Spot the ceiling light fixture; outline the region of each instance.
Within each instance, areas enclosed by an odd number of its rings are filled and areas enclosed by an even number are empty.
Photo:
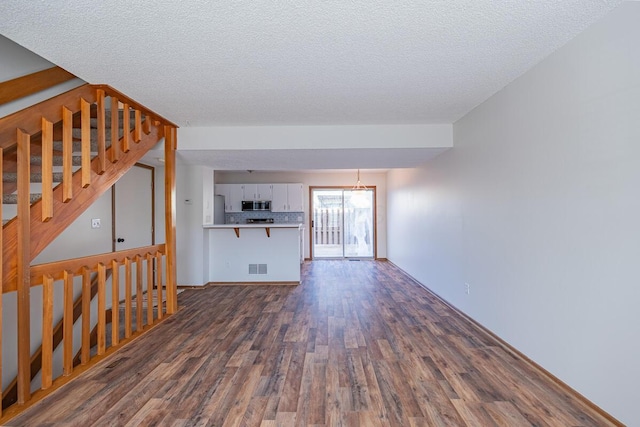
[[[357,172],[357,181],[355,185],[353,186],[351,191],[361,191],[368,190],[368,189],[365,185],[361,183],[360,176],[360,169],[358,169]]]

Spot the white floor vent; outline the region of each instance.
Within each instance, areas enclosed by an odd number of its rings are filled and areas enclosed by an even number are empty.
[[[248,269],[249,274],[267,274],[267,264],[249,264],[249,271]]]

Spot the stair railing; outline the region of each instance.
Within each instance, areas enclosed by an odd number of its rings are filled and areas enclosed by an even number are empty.
[[[0,341],[1,345],[2,294],[15,292],[17,297],[17,403],[0,420],[4,422],[41,396],[43,391],[31,396],[31,287],[41,286],[43,299],[42,336],[42,390],[50,390],[67,381],[73,372],[73,322],[74,278],[81,277],[83,302],[81,360],[81,369],[92,360],[90,349],[90,277],[91,273],[98,275],[97,318],[98,343],[95,358],[104,357],[110,344],[113,350],[163,319],[162,295],[158,294],[158,304],[155,314],[151,302],[147,303],[146,322],[144,318],[142,298],[145,293],[166,291],[165,315],[177,311],[177,298],[175,264],[175,168],[176,126],[170,122],[108,86],[100,85],[84,85],[49,100],[0,119],[0,174],[7,169],[16,174],[15,185],[6,183],[2,196],[12,200],[13,195],[5,196],[7,192],[16,191],[17,215],[0,229],[0,277],[3,283],[0,298]],[[43,249],[109,188],[152,147],[164,137],[165,141],[165,224],[166,244],[33,266],[31,262]],[[53,289],[57,281],[63,288],[63,355],[62,378],[55,379],[52,354],[54,312]],[[112,339],[106,340],[106,281],[107,271],[111,271]],[[124,338],[120,336],[119,288],[123,282],[125,290]],[[42,195],[32,196],[30,192],[33,171],[41,173]],[[54,166],[61,156],[61,183],[54,187]],[[136,294],[135,333],[132,328],[132,296]],[[134,264],[136,281],[133,289],[131,275]],[[106,99],[110,99],[111,115],[107,114]],[[74,138],[79,140],[80,149],[74,147]],[[124,279],[120,279],[120,266],[124,269]],[[0,381],[2,377],[2,361],[0,357]]]

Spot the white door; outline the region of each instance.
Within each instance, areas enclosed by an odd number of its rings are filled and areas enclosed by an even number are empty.
[[[113,206],[114,212],[114,247],[115,251],[147,246],[153,244],[153,174],[153,168],[141,166],[133,166],[114,186],[114,202]]]

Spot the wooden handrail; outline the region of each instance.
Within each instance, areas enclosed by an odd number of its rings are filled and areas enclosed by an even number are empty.
[[[98,84],[100,85],[91,85],[92,88],[96,89],[100,89],[104,90],[106,95],[116,97],[120,102],[128,104],[131,108],[142,111],[145,115],[149,115],[166,125],[177,128],[179,126],[174,123],[138,102],[129,97],[108,85]]]
[[[19,127],[30,135],[38,134],[41,130],[41,121],[43,117],[54,123],[62,122],[62,113],[61,106],[65,106],[74,113],[81,112],[80,100],[83,99],[90,103],[96,102],[97,90],[103,90],[106,96],[116,97],[119,101],[127,103],[130,107],[140,110],[145,116],[152,117],[166,126],[177,128],[175,124],[118,91],[107,85],[95,85],[85,84],[74,89],[7,116],[0,119],[0,147],[6,149],[16,145],[15,136],[15,129]]]
[[[0,105],[25,97],[65,82],[76,78],[76,76],[57,66],[0,83]]]
[[[165,254],[165,244],[158,244],[114,252],[106,253],[54,262],[35,265],[31,267],[31,286],[37,286],[42,284],[42,280],[45,275],[49,275],[55,280],[61,280],[63,277],[63,271],[67,271],[75,275],[81,275],[83,267],[93,267],[99,264],[110,265],[113,259],[119,263],[123,262],[127,258],[134,258],[138,256],[144,257],[148,254],[154,254],[158,253]]]
[[[16,145],[15,136],[16,128],[21,128],[26,133],[30,135],[34,135],[41,132],[41,121],[43,117],[54,123],[62,122],[62,106],[67,106],[73,113],[80,111],[80,99],[84,99],[92,103],[95,102],[95,97],[96,91],[90,84],[85,84],[48,100],[43,101],[35,105],[2,118],[0,118],[0,147],[6,149]]]

